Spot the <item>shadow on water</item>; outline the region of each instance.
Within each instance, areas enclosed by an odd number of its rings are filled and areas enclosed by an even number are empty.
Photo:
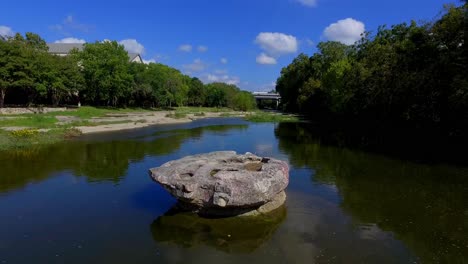
[[[188,129],[176,129],[168,131],[158,131],[130,139],[106,141],[69,141],[42,147],[11,151],[0,152],[0,164],[2,164],[0,182],[0,193],[21,188],[29,183],[38,182],[51,177],[56,173],[63,171],[70,171],[73,175],[84,177],[90,182],[108,181],[117,184],[126,176],[128,167],[131,162],[141,161],[147,156],[158,156],[167,155],[178,150],[185,141],[192,139],[198,139],[206,133],[224,133],[231,130],[245,130],[249,125],[227,125],[205,126]]]
[[[151,225],[151,232],[154,240],[159,243],[171,243],[188,248],[195,248],[202,245],[206,245],[227,253],[251,253],[268,241],[286,218],[287,212],[285,205],[266,215],[255,217],[204,218],[193,213],[181,212],[175,207],[156,219]]]
[[[280,124],[275,130],[275,134],[279,141],[279,149],[287,154],[292,165],[299,168],[306,167],[313,168],[316,172],[310,177],[314,184],[335,185],[341,198],[340,207],[351,216],[356,225],[366,226],[376,226],[382,230],[394,233],[396,238],[403,241],[424,263],[466,263],[460,260],[467,260],[468,250],[468,169],[441,165],[425,165],[401,161],[367,153],[323,145],[306,124]]]

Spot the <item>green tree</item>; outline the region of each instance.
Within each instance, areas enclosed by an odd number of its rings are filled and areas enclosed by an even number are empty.
[[[197,78],[192,78],[190,81],[189,89],[188,94],[188,103],[193,106],[201,106],[205,104],[206,96],[206,89],[204,84]]]
[[[0,40],[0,107],[4,107],[4,102],[7,92],[10,92],[27,87],[34,87],[34,79],[32,78],[34,71],[33,66],[34,50],[27,46],[24,39],[20,34],[16,34],[14,37],[3,40]]]
[[[300,95],[300,89],[303,85],[311,76],[311,66],[310,61],[308,56],[304,54],[299,54],[293,61],[291,64],[281,70],[281,74],[277,81],[276,89],[280,94],[282,98],[283,104],[286,110],[293,111],[300,111],[297,104],[298,98]],[[301,100],[306,101],[304,98]]]
[[[84,86],[84,80],[79,68],[78,63],[73,57],[66,57],[54,56],[46,53],[39,57],[40,64],[38,70],[39,74],[36,79],[36,91],[41,98],[54,106],[55,106],[64,101],[69,100],[74,96],[78,95],[80,90],[82,90]]]
[[[48,47],[44,39],[43,39],[37,34],[31,32],[27,32],[25,35],[25,41],[27,45],[33,49],[40,51],[46,52],[48,51]]]
[[[225,90],[221,87],[222,83],[213,83],[206,85],[207,91],[206,102],[206,106],[211,107],[223,107],[227,106],[226,94]]]
[[[83,92],[83,96],[88,102],[92,102],[96,105],[106,105],[111,106],[124,105],[127,103],[130,92],[132,77],[129,73],[129,60],[128,55],[123,46],[114,41],[105,41],[85,44],[83,51],[79,52],[75,51],[74,55],[79,63],[79,65],[82,69],[86,84],[86,88]]]
[[[374,35],[368,32],[355,45],[349,46],[335,42],[324,42],[318,44],[318,52],[310,57],[301,54],[293,60],[291,64],[281,70],[276,89],[281,95],[286,110],[301,112],[321,117],[326,120],[359,121],[387,126],[413,127],[444,131],[446,135],[462,135],[464,130],[468,130],[468,60],[466,44],[467,4],[459,6],[447,5],[438,19],[430,23],[403,23],[389,27],[381,26]]]
[[[240,91],[235,95],[234,99],[234,103],[233,108],[237,110],[246,111],[248,111],[256,108],[256,103],[255,99],[251,93],[246,91]]]

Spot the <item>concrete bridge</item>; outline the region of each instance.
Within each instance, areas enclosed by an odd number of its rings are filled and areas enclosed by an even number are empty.
[[[281,97],[280,94],[276,93],[260,92],[254,92],[252,93],[257,102],[258,104],[259,102],[267,100],[272,101],[276,103],[276,107],[277,109],[281,101]]]

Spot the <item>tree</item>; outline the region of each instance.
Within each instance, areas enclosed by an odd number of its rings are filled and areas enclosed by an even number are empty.
[[[275,89],[280,93],[286,110],[300,112],[315,116],[320,115],[326,120],[357,121],[387,126],[411,127],[442,131],[446,134],[461,135],[463,130],[468,130],[468,49],[466,45],[467,19],[467,3],[461,6],[447,5],[439,18],[431,23],[404,23],[391,26],[380,26],[374,36],[367,31],[356,45],[348,46],[335,42],[323,42],[318,44],[318,51],[310,57],[301,54],[282,70]]]
[[[73,55],[78,61],[84,76],[86,84],[86,88],[83,92],[85,98],[88,102],[92,102],[96,105],[112,105],[110,106],[124,105],[127,101],[130,91],[132,80],[128,70],[129,66],[128,55],[123,46],[114,41],[104,41],[106,42],[85,43],[83,51],[79,52],[75,51]]]
[[[33,66],[34,50],[27,46],[24,39],[20,34],[16,34],[14,37],[4,40],[0,40],[0,107],[4,107],[4,102],[7,92],[13,89],[20,89],[25,87],[29,88],[34,86],[34,79],[32,78],[34,71]]]
[[[281,74],[277,81],[276,89],[280,94],[282,98],[283,104],[286,110],[293,111],[300,111],[297,104],[298,97],[300,96],[300,87],[302,87],[303,83],[309,79],[311,70],[309,58],[306,54],[299,54],[293,61],[291,64],[281,70]]]
[[[222,83],[212,83],[207,85],[206,84],[207,91],[206,102],[206,106],[211,107],[224,107],[227,105],[226,94],[225,90],[222,89],[221,84]]]
[[[206,89],[203,83],[197,78],[193,78],[189,80],[191,81],[190,82],[188,94],[188,103],[193,106],[201,106],[205,104],[206,96]]]
[[[171,67],[159,63],[141,64],[129,62],[128,54],[123,46],[114,41],[98,42],[85,44],[83,51],[73,50],[69,56],[62,57],[49,54],[47,45],[39,35],[28,32],[24,37],[20,34],[10,37],[0,36],[0,107],[4,107],[6,94],[10,103],[23,104],[51,104],[55,106],[72,101],[78,96],[84,103],[97,106],[121,106],[168,107],[189,105],[200,106],[206,105],[220,107],[230,107],[236,109],[250,109],[253,105],[251,96],[247,93],[242,93],[237,86],[223,83],[217,83],[205,86],[199,79],[190,77]]]
[[[78,66],[78,62],[72,57],[68,57],[52,56],[46,53],[42,55],[40,61],[41,63],[38,70],[39,74],[36,79],[36,90],[39,96],[44,100],[50,103],[54,106],[56,106],[63,101],[68,99],[69,100],[73,97],[79,94],[79,92],[84,88],[84,81]]]
[[[248,111],[256,108],[256,101],[252,94],[250,92],[244,91],[240,91],[235,95],[234,99],[234,103],[233,108],[237,110],[246,111]]]
[[[25,35],[25,41],[28,46],[35,50],[46,52],[48,51],[48,47],[47,44],[44,39],[43,39],[37,34],[31,32],[27,32]]]

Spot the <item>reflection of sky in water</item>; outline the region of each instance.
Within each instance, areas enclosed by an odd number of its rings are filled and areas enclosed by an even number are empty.
[[[257,144],[255,147],[255,154],[262,156],[271,156],[273,152],[273,145],[271,144]]]
[[[415,254],[433,252],[424,239],[436,228],[445,228],[441,225],[426,228],[424,219],[430,219],[440,211],[419,219],[419,227],[412,229],[410,240],[405,238],[406,230],[397,228],[407,224],[406,211],[398,211],[406,204],[393,204],[391,199],[399,199],[404,194],[408,196],[404,201],[416,203],[411,209],[426,208],[419,203],[417,189],[426,188],[425,195],[437,197],[431,208],[435,208],[438,202],[448,200],[444,193],[424,185],[411,188],[416,184],[395,174],[381,178],[365,173],[395,171],[406,173],[413,168],[422,175],[416,182],[430,181],[430,172],[434,169],[321,146],[310,142],[296,142],[281,134],[286,131],[296,139],[295,130],[273,124],[250,124],[238,118],[200,120],[192,123],[148,128],[139,130],[86,136],[76,141],[53,146],[35,154],[14,159],[10,156],[0,155],[1,174],[0,183],[0,262],[11,263],[214,263],[410,263],[417,260]],[[198,242],[186,247],[177,242],[158,241],[153,238],[151,224],[174,206],[175,200],[148,178],[147,169],[187,155],[219,150],[235,150],[240,153],[250,152],[286,160],[290,165],[290,184],[287,190],[286,218],[266,236],[251,253],[226,252],[216,247],[216,243],[229,243],[229,239],[213,240],[209,225],[203,225],[202,232],[191,233],[191,239]],[[448,189],[452,190],[450,202],[444,208],[458,205],[464,196],[457,185],[448,185]],[[397,192],[406,185],[410,187],[402,194],[386,196]],[[448,184],[439,179],[437,188]],[[456,246],[466,240],[453,240]],[[450,211],[457,212],[457,206]]]

